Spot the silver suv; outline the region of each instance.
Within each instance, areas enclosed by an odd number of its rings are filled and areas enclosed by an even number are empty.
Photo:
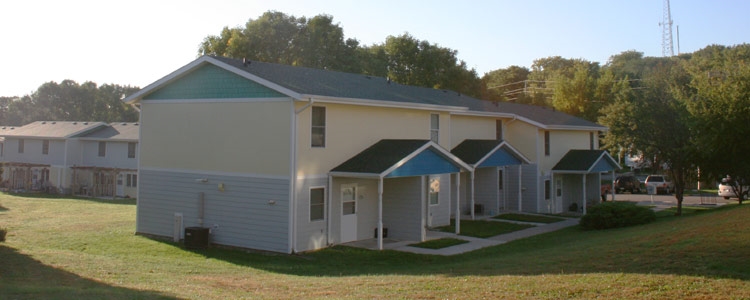
[[[650,175],[645,179],[645,184],[647,188],[651,187],[655,188],[656,194],[671,194],[674,190],[674,186],[667,176],[663,175]]]

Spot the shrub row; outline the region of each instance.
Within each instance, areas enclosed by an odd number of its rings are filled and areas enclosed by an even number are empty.
[[[585,229],[597,229],[595,230],[623,227],[644,224],[654,221],[656,218],[654,211],[647,207],[639,206],[631,202],[604,202],[588,209],[587,214],[582,217],[579,224]]]

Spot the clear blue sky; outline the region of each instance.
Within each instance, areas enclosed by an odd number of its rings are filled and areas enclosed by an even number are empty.
[[[198,47],[205,36],[219,34],[224,26],[240,26],[272,9],[298,17],[328,14],[343,28],[346,38],[356,38],[364,45],[384,42],[387,36],[409,33],[416,38],[458,51],[458,57],[480,74],[514,65],[530,67],[535,59],[553,56],[580,58],[605,64],[610,56],[628,50],[641,51],[647,56],[661,56],[661,29],[658,25],[663,16],[663,0],[535,0],[513,1],[414,1],[404,0],[354,1],[320,0],[316,1],[264,0],[161,1],[156,0],[104,1],[75,0],[55,1],[3,1],[0,5],[0,96],[20,96],[32,93],[44,82],[71,79],[81,83],[89,81],[144,87],[196,58]],[[679,26],[681,52],[693,52],[711,44],[732,45],[750,42],[750,0],[671,0],[675,49],[677,53],[677,26]]]

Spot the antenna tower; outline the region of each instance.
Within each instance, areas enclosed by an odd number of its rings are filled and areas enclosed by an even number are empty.
[[[662,52],[663,56],[668,57],[674,56],[673,37],[672,32],[672,28],[673,22],[671,16],[670,4],[669,0],[664,0],[663,15],[663,20],[659,24],[662,28]]]

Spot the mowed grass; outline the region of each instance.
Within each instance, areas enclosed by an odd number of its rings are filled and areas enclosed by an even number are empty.
[[[521,214],[513,213],[509,213],[505,214],[501,214],[493,217],[495,219],[505,220],[526,222],[539,223],[544,223],[546,224],[558,222],[565,220],[564,218],[553,217],[538,215]]]
[[[379,252],[339,246],[307,254],[283,255],[213,248],[202,251],[188,251],[175,244],[135,235],[135,201],[120,202],[24,197],[0,195],[0,228],[8,229],[6,241],[0,244],[0,299],[320,299],[442,299],[523,298],[546,299],[750,299],[750,233],[747,223],[750,218],[750,205],[731,206],[688,214],[682,217],[664,216],[649,225],[603,231],[583,231],[574,227],[456,256],[446,257],[383,251]]]

